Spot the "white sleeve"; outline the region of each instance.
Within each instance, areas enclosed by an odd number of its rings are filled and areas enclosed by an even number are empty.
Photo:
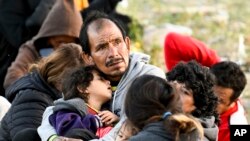
[[[51,136],[56,134],[56,132],[54,128],[49,122],[49,117],[52,113],[53,115],[53,107],[55,106],[51,106],[47,107],[43,114],[43,117],[41,125],[38,127],[37,131],[41,139],[41,141],[48,141],[49,137],[51,137]]]
[[[238,110],[230,116],[230,125],[247,125],[248,123],[245,112],[244,108],[240,102],[241,101],[237,101],[237,104]]]
[[[0,122],[3,117],[4,117],[11,105],[11,103],[5,98],[6,97],[0,96]]]

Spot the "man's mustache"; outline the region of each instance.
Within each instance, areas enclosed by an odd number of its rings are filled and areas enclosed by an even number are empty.
[[[114,58],[112,59],[107,62],[106,62],[105,66],[108,67],[117,62],[122,61],[123,61],[123,58]]]

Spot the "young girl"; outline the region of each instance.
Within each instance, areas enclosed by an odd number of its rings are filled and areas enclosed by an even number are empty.
[[[127,117],[131,124],[140,130],[136,135],[129,138],[130,141],[153,141],[151,140],[160,141],[186,140],[193,141],[198,140],[202,138],[203,132],[201,124],[193,118],[182,114],[182,110],[180,96],[176,94],[174,90],[168,82],[164,79],[156,76],[150,75],[144,75],[135,79],[131,85],[126,96],[125,103],[125,113]]]
[[[120,129],[118,131],[116,136],[115,141],[127,141],[131,136],[135,135],[138,131],[138,129],[132,125],[129,121],[130,120],[125,120],[122,125]]]
[[[62,83],[63,98],[55,102],[55,106],[53,110],[54,112],[49,118],[50,123],[53,125],[57,132],[57,135],[62,136],[67,136],[67,132],[73,129],[81,128],[82,129],[87,129],[99,137],[101,137],[105,134],[110,130],[112,125],[119,120],[117,116],[109,111],[99,111],[102,109],[102,105],[110,100],[112,96],[112,92],[110,82],[102,77],[102,74],[93,66],[88,66],[86,67],[82,67],[78,69],[74,70],[67,75]],[[99,128],[104,126],[105,124],[106,128]]]

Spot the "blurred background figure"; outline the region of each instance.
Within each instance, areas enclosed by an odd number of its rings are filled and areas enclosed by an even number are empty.
[[[210,67],[216,63],[220,61],[220,58],[215,51],[206,46],[204,43],[192,37],[187,35],[183,35],[179,33],[178,33],[171,32],[166,35],[165,39],[164,48],[164,54],[166,67],[168,71],[172,70],[172,69],[175,65],[181,61],[188,62],[188,61],[195,60],[204,66]]]
[[[37,34],[43,22],[56,0],[23,0],[19,1],[13,0],[0,0],[0,57],[0,94],[4,96],[3,82],[8,68],[10,66],[11,62],[15,60],[18,50],[21,44],[30,39]]]
[[[19,78],[26,74],[28,69],[28,65],[35,62],[41,57],[47,56],[54,50],[58,48],[61,43],[79,43],[79,38],[80,31],[82,24],[82,19],[80,13],[77,9],[75,5],[74,0],[58,0],[52,8],[41,27],[38,33],[35,37],[23,44],[20,48],[17,56],[15,60],[8,69],[5,79],[4,84],[5,89],[15,81]],[[8,95],[5,96],[9,99]]]

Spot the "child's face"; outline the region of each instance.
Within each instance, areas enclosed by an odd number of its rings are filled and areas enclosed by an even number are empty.
[[[219,102],[217,108],[217,112],[220,114],[222,114],[232,107],[233,105],[233,104],[230,99],[232,97],[233,93],[233,89],[229,88],[221,87],[216,85],[213,87],[214,93],[218,96]]]
[[[118,133],[115,141],[127,141],[132,135],[132,131],[128,129],[132,129],[128,127],[129,125],[128,126],[125,122],[125,125],[124,123]]]
[[[179,83],[176,81],[172,82],[171,81],[171,85],[176,89],[177,94],[179,94],[182,102],[182,108],[183,112],[188,113],[190,113],[196,109],[195,104],[194,106],[194,101],[193,94],[192,90],[189,90],[187,89],[185,84]]]
[[[94,77],[89,86],[87,89],[88,92],[90,97],[96,97],[99,101],[106,102],[111,99],[112,95],[111,84],[110,86],[110,81],[107,80],[100,76],[97,72],[93,72]]]

